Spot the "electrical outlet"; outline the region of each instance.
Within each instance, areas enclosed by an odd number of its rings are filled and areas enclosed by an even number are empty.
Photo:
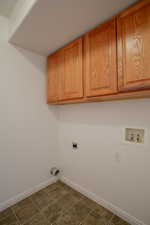
[[[144,143],[144,129],[138,129],[130,128],[126,128],[125,131],[125,140],[129,142],[136,143]]]
[[[75,150],[79,149],[78,148],[78,143],[74,142],[72,142],[72,148]]]

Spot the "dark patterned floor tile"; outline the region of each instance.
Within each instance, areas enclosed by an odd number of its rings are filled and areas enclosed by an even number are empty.
[[[64,188],[67,192],[73,194],[76,198],[80,198],[80,199],[84,197],[83,195],[69,186],[64,183],[60,181],[58,181],[59,185]]]
[[[0,212],[0,225],[17,225],[17,220],[14,214],[13,213],[13,212],[10,208],[5,210],[2,212]]]
[[[38,213],[39,214],[37,214],[34,216],[26,223],[23,225],[50,225],[50,223],[46,220],[44,216]]]
[[[96,212],[94,213],[89,214],[85,220],[84,220],[83,224],[86,225],[110,225],[108,224],[107,224],[103,217],[97,213]]]
[[[122,219],[118,225],[130,225],[130,224],[123,220]],[[115,224],[114,223],[114,225],[115,225]]]
[[[115,224],[116,225],[120,222],[121,219],[117,216],[115,214],[111,220],[111,222]]]
[[[59,179],[56,183],[57,186],[62,187],[68,189],[66,188],[71,188],[68,186],[60,180]]]
[[[0,213],[0,221],[7,217],[13,217],[14,215],[12,210],[10,209],[12,208],[9,208],[1,212]]]
[[[19,220],[22,224],[29,220],[29,219],[37,213],[38,213],[38,211],[34,204],[33,203],[30,198],[28,198],[18,203],[11,208],[15,211],[14,212]]]
[[[32,201],[35,203],[40,210],[48,206],[49,205],[54,203],[55,199],[47,194],[45,191],[42,190],[36,193],[31,196]]]
[[[99,210],[100,213],[100,211],[103,212],[104,208],[92,200],[84,196],[82,199],[82,202],[87,205],[90,209],[95,210]]]
[[[71,189],[70,192],[73,196],[79,200],[83,199],[84,197],[85,196],[75,190]]]
[[[57,183],[54,184],[56,185],[51,186],[53,187],[49,186],[42,191],[45,191],[48,195],[50,200],[53,201],[58,200],[62,197],[69,193],[65,188],[61,186]]]
[[[104,213],[102,214],[106,221],[110,221],[113,216],[113,213],[106,209],[104,209]]]
[[[73,195],[73,194],[70,193],[64,196],[64,197],[60,199],[58,203],[60,204],[58,205],[62,208],[60,209],[66,210],[70,209],[70,208],[78,202],[79,202],[80,199]]]
[[[69,190],[71,187],[66,184],[60,180],[59,180],[55,183],[57,183],[57,185]]]
[[[102,215],[107,221],[111,221],[110,220],[113,216],[113,214],[108,210],[103,207],[95,202],[91,200],[86,197],[84,197],[82,201],[83,201],[84,205],[85,204],[90,208],[96,212],[100,215]]]
[[[49,185],[45,188],[43,190],[47,189],[47,191],[50,191],[55,189],[56,188],[61,186],[59,181],[58,181],[54,183]]]
[[[51,205],[46,208],[47,209],[42,210],[42,212],[46,218],[51,224],[56,223],[59,218],[63,215],[63,212],[62,207],[60,207],[59,203],[55,203]]]
[[[115,215],[114,215],[112,219],[111,218],[111,222],[115,225],[130,225],[130,224],[123,220],[119,217]]]
[[[103,217],[107,222],[111,220],[114,215],[113,213],[101,206],[98,206],[100,207],[94,210],[94,211]]]
[[[75,217],[74,219],[71,214],[67,212],[61,216],[57,221],[57,225],[78,225],[81,224],[77,221],[76,221]]]
[[[83,221],[86,217],[91,211],[86,205],[81,202],[79,202],[76,204],[68,211],[66,212],[69,214],[73,221],[77,221],[79,222]]]
[[[6,218],[0,221],[0,225],[18,225],[18,221],[14,219],[7,217]]]

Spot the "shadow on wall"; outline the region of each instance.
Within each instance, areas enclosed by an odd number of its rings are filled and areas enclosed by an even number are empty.
[[[21,58],[23,57],[34,69],[35,71],[34,73],[35,77],[32,73],[32,80],[34,76],[36,88],[36,93],[39,90],[39,92],[37,95],[37,99],[36,97],[35,101],[36,99],[38,104],[38,96],[41,91],[41,83],[40,84],[39,79],[36,79],[36,76],[38,74],[39,75],[44,76],[45,83],[45,87],[42,91],[43,91],[42,96],[40,96],[40,98],[42,97],[43,105],[45,109],[47,108],[56,120],[57,118],[58,120],[58,114],[57,107],[53,105],[48,105],[46,102],[46,91],[47,81],[46,75],[47,77],[46,62],[46,58],[45,56],[41,56],[35,57],[38,55],[30,51],[28,51],[24,49],[12,45],[12,49],[13,48],[19,53]],[[41,81],[43,84],[43,77],[41,77]],[[27,74],[27,76],[30,76],[30,74]],[[24,69],[22,66],[22,70]],[[35,73],[37,70],[37,74]],[[25,68],[26,70],[28,69],[26,68]]]
[[[125,100],[108,102],[90,103],[83,104],[67,105],[59,106],[60,111],[59,114],[59,121],[64,122],[77,124],[98,125],[96,126],[103,125],[108,126],[112,125],[114,126],[123,125],[128,126],[126,125],[135,126],[141,126],[150,127],[150,122],[149,118],[150,112],[150,99],[146,98],[148,99],[141,99]]]
[[[46,57],[38,55],[38,57],[35,57],[37,54],[33,52],[29,51],[28,51],[25,49],[19,48],[21,47],[15,46],[13,45],[14,48],[19,52],[20,52],[23,57],[32,64],[34,64],[32,65],[38,69],[36,70],[40,70],[38,71],[42,72],[42,74],[46,76]]]

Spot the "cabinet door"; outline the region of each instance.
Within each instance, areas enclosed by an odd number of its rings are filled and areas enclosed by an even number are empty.
[[[63,70],[61,76],[61,81],[60,96],[60,100],[65,100],[82,98],[83,96],[83,80],[82,61],[82,38],[80,38],[67,46],[61,50],[63,55]]]
[[[62,65],[61,58],[61,53],[59,52],[56,53],[48,57],[48,79],[47,96],[47,102],[50,103],[57,103],[57,102],[59,98],[59,88],[61,72],[61,63]]]
[[[95,96],[99,96],[103,95],[110,94],[117,92],[117,79],[116,52],[116,23],[115,18],[107,23],[103,25],[102,25],[90,32],[85,35],[85,72],[86,86],[85,88],[87,97]]]
[[[119,75],[118,79],[119,85],[119,90],[122,91],[144,89],[150,88],[150,1],[141,1],[137,4],[120,14],[118,18],[118,69]]]

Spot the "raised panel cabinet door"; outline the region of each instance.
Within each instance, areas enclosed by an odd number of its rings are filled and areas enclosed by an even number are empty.
[[[82,98],[83,96],[83,78],[82,55],[82,38],[80,38],[67,46],[61,50],[63,55],[63,70],[61,76],[61,81],[60,96],[60,100],[65,100]]]
[[[105,95],[110,94],[117,92],[117,76],[116,53],[116,20],[114,19],[105,24],[98,27],[85,35],[85,43],[84,47],[85,55],[85,68],[84,66],[85,78],[86,82],[85,87],[86,96],[88,97]]]
[[[61,54],[62,53],[58,52],[48,57],[48,78],[47,95],[47,102],[50,103],[57,103],[57,102],[59,99],[59,86],[60,82],[61,66]]]
[[[122,13],[118,17],[118,24],[117,22],[118,28],[118,76],[119,90],[122,91],[146,89],[150,88],[150,0],[145,0],[141,1],[127,10]]]

